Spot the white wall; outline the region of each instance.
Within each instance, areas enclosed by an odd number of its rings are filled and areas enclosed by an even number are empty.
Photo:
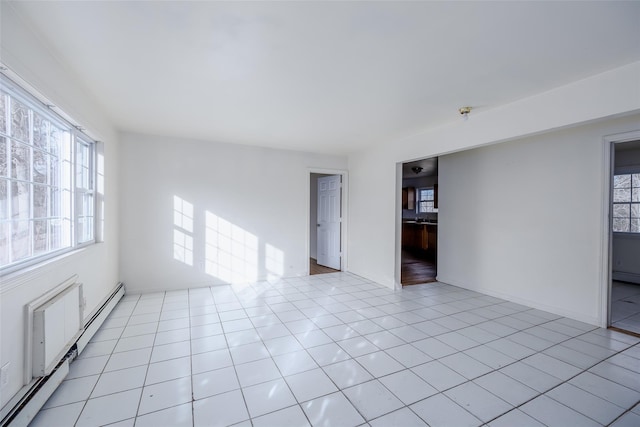
[[[125,134],[120,157],[122,186],[121,197],[121,278],[130,292],[146,292],[159,289],[173,289],[307,274],[307,235],[309,216],[309,168],[346,169],[346,158],[201,141]],[[194,228],[189,234],[193,239],[193,265],[174,259],[174,195],[193,205]],[[215,232],[206,215],[217,217],[233,225],[237,243],[231,271],[215,271],[215,262],[225,268],[229,263],[223,259],[216,261],[215,248],[225,253],[224,242],[214,240],[225,235],[223,231]]]
[[[396,227],[400,232],[400,225],[396,223],[401,221],[401,193],[395,189],[401,188],[401,168],[397,168],[388,150],[378,149],[363,152],[349,156],[349,176],[350,180],[349,197],[348,251],[349,261],[349,271],[389,287],[394,288],[396,281],[395,275],[396,255]]]
[[[636,116],[635,120],[628,118],[593,124],[440,157],[440,203],[438,280],[483,292],[595,324],[600,322],[603,259],[609,255],[600,250],[603,235],[604,145],[601,137],[622,130],[631,130],[640,117]]]
[[[612,262],[613,278],[616,280],[621,280],[640,284],[640,235],[636,234],[620,233],[614,233],[612,244]],[[616,150],[615,159],[615,174],[636,173],[640,173],[640,141],[625,143],[625,145],[632,144],[637,148],[626,150]]]
[[[590,136],[592,145],[601,141],[604,135],[633,129],[639,118],[630,115],[640,111],[640,86],[636,83],[640,71],[639,62],[561,87],[551,91],[507,105],[472,113],[468,121],[458,121],[432,129],[399,141],[393,141],[349,156],[350,187],[349,270],[390,287],[399,287],[396,252],[399,240],[399,193],[401,186],[398,170],[398,163],[426,158],[549,132],[591,122],[598,123]],[[555,311],[602,325],[603,314],[596,309],[599,298],[591,289],[588,297],[577,304],[567,301],[559,301]],[[440,240],[445,238],[443,223],[448,214],[443,202],[445,184],[440,170],[439,186],[439,277],[442,263],[447,263],[447,257],[455,259],[457,254],[444,252]],[[589,253],[589,262],[594,260],[602,245],[591,237],[586,241],[582,237],[576,244],[589,244],[583,253]],[[603,153],[598,159],[588,159],[592,166],[595,160],[598,169],[594,171],[600,185],[592,197],[597,197],[604,182]],[[534,302],[543,300],[536,295],[523,294],[517,289],[509,298]],[[597,231],[604,222],[604,217],[588,217]],[[475,280],[472,284],[466,275],[464,280],[454,284],[465,287],[477,287]],[[575,161],[569,151],[563,160],[572,169]],[[522,256],[537,258],[541,255],[526,250]],[[483,255],[479,248],[469,248],[481,259]],[[535,184],[534,177],[528,177],[529,188]],[[625,116],[630,117],[619,121],[612,118]],[[503,284],[494,284],[496,290],[502,289]],[[573,260],[567,267],[575,267],[577,261]],[[449,222],[452,228],[456,223]]]
[[[117,209],[118,165],[116,160],[118,149],[118,136],[96,102],[87,96],[87,92],[47,48],[33,31],[28,28],[8,3],[2,1],[1,10],[0,56],[4,65],[64,111],[77,123],[85,127],[90,135],[104,142],[104,227],[103,242],[72,253],[59,259],[0,278],[0,366],[10,363],[8,383],[1,391],[0,406],[4,405],[23,385],[24,305],[51,289],[72,275],[77,273],[84,286],[84,292],[87,302],[85,314],[89,315],[118,283],[118,229]]]

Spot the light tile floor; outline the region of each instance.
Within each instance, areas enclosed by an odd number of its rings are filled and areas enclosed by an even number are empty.
[[[624,282],[613,281],[612,285],[611,304],[611,325],[615,327],[640,334],[640,284],[636,284]]]
[[[640,339],[438,282],[412,286],[396,292],[348,273],[335,273],[246,286],[223,286],[139,295],[126,295],[72,366],[69,375],[33,421],[32,426],[266,426],[491,426],[640,426]]]

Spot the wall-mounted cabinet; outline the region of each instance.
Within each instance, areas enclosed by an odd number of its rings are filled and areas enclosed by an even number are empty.
[[[415,187],[404,187],[402,190],[402,208],[405,209],[414,210],[415,208],[416,194]]]

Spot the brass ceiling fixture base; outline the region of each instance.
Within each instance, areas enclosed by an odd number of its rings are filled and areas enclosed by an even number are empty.
[[[465,116],[469,114],[471,112],[472,108],[471,106],[463,106],[465,107],[460,107],[459,110],[458,110],[461,115]]]

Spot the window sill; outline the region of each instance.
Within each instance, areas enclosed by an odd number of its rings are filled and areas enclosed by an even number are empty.
[[[71,262],[78,256],[89,250],[95,243],[89,244],[79,248],[75,248],[61,254],[24,267],[17,270],[11,271],[4,274],[0,274],[0,295],[13,289],[21,286],[25,283],[35,279],[44,275],[55,268],[62,266]]]

